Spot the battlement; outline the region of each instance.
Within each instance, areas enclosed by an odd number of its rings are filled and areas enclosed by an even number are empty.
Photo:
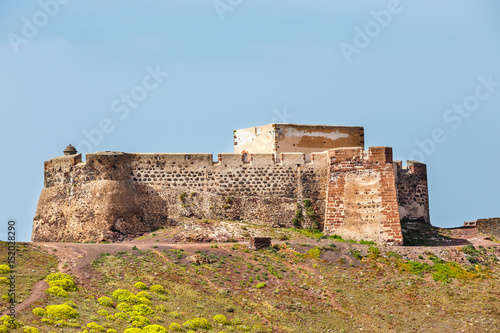
[[[421,177],[427,177],[427,169],[426,164],[420,162],[409,160],[407,162],[406,166],[402,166],[402,161],[398,160],[400,161],[394,161],[394,164],[398,173],[402,172],[403,173],[409,174],[413,174],[417,175]]]
[[[371,163],[383,165],[392,163],[392,148],[388,147],[371,147],[366,151],[359,147],[353,148],[337,148],[328,151],[331,163],[340,168],[353,168],[361,166],[364,163]]]
[[[76,154],[78,155],[62,156],[53,158],[45,162],[44,163],[44,170],[55,169],[60,169],[61,171],[66,170],[73,166],[74,166],[82,161],[81,154]]]
[[[123,153],[130,158],[130,163],[163,163],[181,166],[195,166],[199,168],[206,167],[210,167],[214,165],[229,167],[248,165],[261,165],[261,166],[297,164],[314,163],[314,159],[321,159],[317,156],[323,156],[327,153],[325,152],[311,154],[310,159],[306,161],[306,153],[280,153],[277,158],[276,155],[271,153],[256,153],[252,154],[230,153],[221,153],[217,155],[217,160],[213,161],[213,154],[199,154],[187,153],[183,154],[175,153],[151,153],[145,154]]]

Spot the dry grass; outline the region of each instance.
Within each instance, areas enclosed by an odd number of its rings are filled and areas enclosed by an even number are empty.
[[[82,327],[92,322],[122,332],[131,325],[129,321],[109,320],[97,312],[105,308],[111,315],[119,310],[99,306],[97,299],[103,296],[111,297],[115,289],[127,289],[135,293],[134,284],[140,280],[148,286],[159,284],[165,287],[164,295],[151,292],[154,314],[145,315],[151,322],[167,327],[173,322],[181,324],[196,317],[206,318],[212,326],[211,330],[200,329],[196,332],[244,332],[243,328],[236,325],[217,326],[212,317],[221,313],[229,320],[237,318],[252,332],[358,332],[362,329],[368,332],[496,332],[500,323],[499,265],[491,260],[491,253],[487,251],[473,253],[481,263],[460,265],[443,260],[431,253],[432,248],[421,250],[422,260],[409,260],[406,255],[409,248],[379,248],[372,246],[336,242],[332,240],[312,238],[275,246],[264,250],[252,251],[240,244],[230,244],[181,249],[159,244],[154,247],[140,246],[135,250],[110,254],[104,253],[92,263],[91,269],[98,271],[101,277],[79,285],[79,290],[69,292],[69,298],[49,297],[32,305],[30,309],[73,300],[80,315],[76,320],[79,327],[59,327],[42,323],[28,310],[18,317],[23,324],[38,327],[41,332],[82,332]],[[24,253],[34,258],[30,262],[24,261],[20,266],[47,265],[47,255],[34,249]],[[195,254],[204,259],[205,264],[195,265],[187,258]],[[29,283],[42,277],[32,276]]]

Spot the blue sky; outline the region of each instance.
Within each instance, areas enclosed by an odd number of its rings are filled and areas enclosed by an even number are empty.
[[[500,118],[500,22],[497,17],[500,7],[499,1],[363,1],[230,0],[202,1],[110,1],[42,0],[38,1],[5,1],[0,4],[0,38],[1,164],[0,221],[17,220],[18,240],[28,241],[38,198],[43,185],[43,161],[58,156],[69,142],[83,149],[134,152],[232,152],[232,130],[275,122],[364,126],[367,146],[393,146],[395,158],[423,160],[428,166],[431,215],[432,224],[445,227],[460,226],[465,220],[499,216],[498,197],[500,174],[495,170],[500,161],[497,132]],[[137,103],[120,111],[123,95],[135,94]],[[162,72],[158,81],[148,81],[149,90],[145,90],[143,81],[150,71]],[[83,133],[95,133],[101,124],[107,133],[93,136],[94,144]]]

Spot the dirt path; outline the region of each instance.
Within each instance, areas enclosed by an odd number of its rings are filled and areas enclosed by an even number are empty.
[[[47,297],[47,294],[45,294],[45,291],[48,287],[48,283],[42,280],[37,282],[36,282],[33,287],[30,294],[24,301],[19,304],[16,305],[16,313],[18,313],[22,311],[32,304],[32,303],[41,298],[46,297]],[[6,309],[0,316],[3,316],[8,314],[10,309]]]

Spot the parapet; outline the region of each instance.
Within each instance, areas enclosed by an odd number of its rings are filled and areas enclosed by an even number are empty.
[[[397,173],[412,174],[416,175],[420,178],[427,178],[427,169],[426,164],[416,161],[408,160],[405,167],[402,165],[402,161],[398,160],[399,161],[394,161],[394,164],[396,168]]]
[[[382,165],[392,163],[392,147],[371,147],[366,151],[359,147],[355,148],[340,148],[332,149],[328,151],[329,156],[332,163],[341,164],[343,162],[347,165],[351,164],[352,166],[356,166],[356,163],[363,163],[370,162]]]
[[[175,165],[183,167],[187,167],[191,166],[197,168],[202,168],[210,166],[213,164],[213,155],[205,153],[147,153],[143,154],[133,153],[126,153],[129,159],[132,166],[133,167],[140,164],[149,165],[156,165],[160,164],[169,165]]]
[[[67,169],[70,167],[74,166],[82,161],[81,154],[76,154],[78,155],[71,155],[56,157],[44,162],[44,170],[54,169],[58,169],[63,170]]]
[[[218,159],[216,163],[219,165],[223,165],[227,167],[235,167],[244,165],[257,166],[282,165],[291,165],[314,164],[314,157],[307,161],[306,160],[306,154],[302,153],[280,153],[277,158],[272,153],[254,154],[248,154],[248,155],[236,153],[222,153],[218,155]],[[318,156],[324,155],[325,152],[321,153],[315,153],[317,163],[321,163],[323,161]]]

